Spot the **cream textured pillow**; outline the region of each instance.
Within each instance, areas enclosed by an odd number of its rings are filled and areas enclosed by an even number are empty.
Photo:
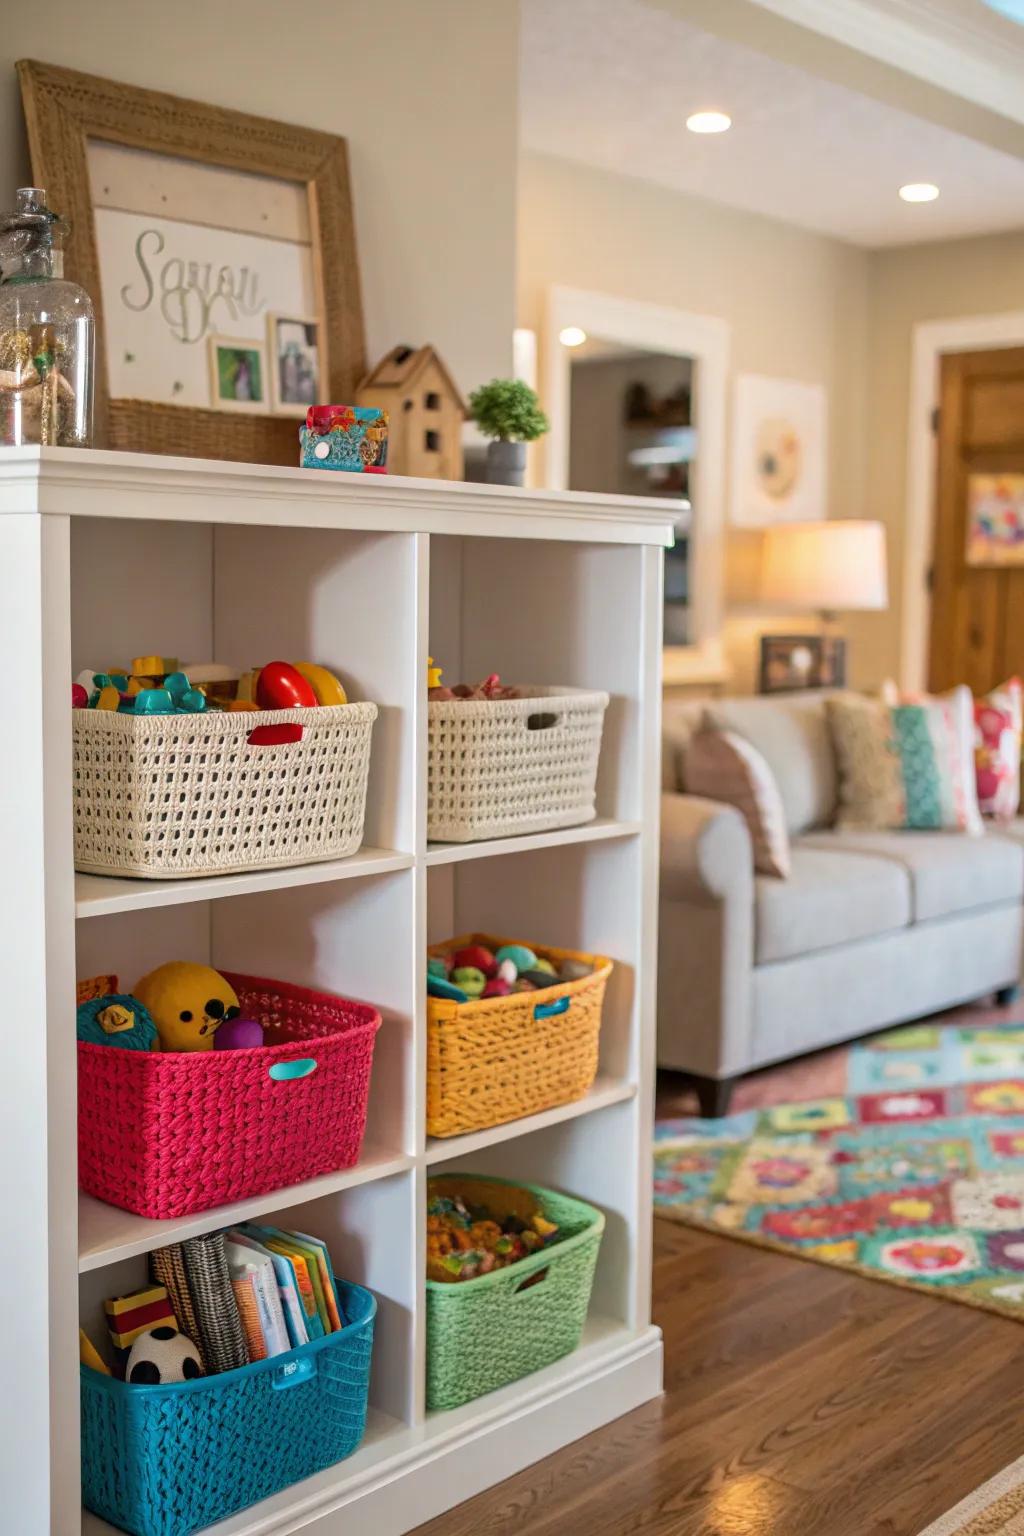
[[[687,792],[734,806],[744,816],[752,839],[755,871],[780,878],[788,877],[791,867],[789,840],[782,800],[774,777],[764,757],[755,747],[734,732],[703,729],[691,738],[685,754],[685,779]]]

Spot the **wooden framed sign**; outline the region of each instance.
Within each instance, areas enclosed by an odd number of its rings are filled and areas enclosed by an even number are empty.
[[[25,60],[18,64],[34,178],[72,228],[66,248],[66,272],[90,292],[97,311],[95,442],[111,448],[270,463],[298,463],[297,422],[309,403],[350,402],[365,371],[362,310],[346,146],[341,138]]]

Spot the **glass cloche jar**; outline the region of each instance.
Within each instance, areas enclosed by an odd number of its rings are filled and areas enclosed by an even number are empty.
[[[91,299],[81,287],[63,278],[63,241],[69,229],[47,206],[44,190],[24,187],[17,192],[15,211],[0,214],[0,446],[31,444],[88,446],[91,438],[94,349],[94,317]]]

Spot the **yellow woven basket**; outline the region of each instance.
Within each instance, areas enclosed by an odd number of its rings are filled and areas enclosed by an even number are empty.
[[[597,1073],[600,1024],[606,986],[613,967],[608,959],[574,951],[530,945],[536,954],[555,963],[570,958],[591,964],[592,974],[531,992],[461,1003],[429,997],[427,1020],[427,1131],[431,1136],[448,1137],[488,1128],[578,1099],[588,1092]],[[440,956],[473,943],[493,949],[519,941],[474,933],[429,948],[430,956]]]

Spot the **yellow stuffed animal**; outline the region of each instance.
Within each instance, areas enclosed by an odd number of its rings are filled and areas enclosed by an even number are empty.
[[[164,964],[142,978],[133,989],[133,994],[148,1010],[156,1025],[162,1051],[212,1051],[216,1031],[222,1023],[239,1015],[240,1009],[238,997],[225,978],[209,966],[178,961]]]

